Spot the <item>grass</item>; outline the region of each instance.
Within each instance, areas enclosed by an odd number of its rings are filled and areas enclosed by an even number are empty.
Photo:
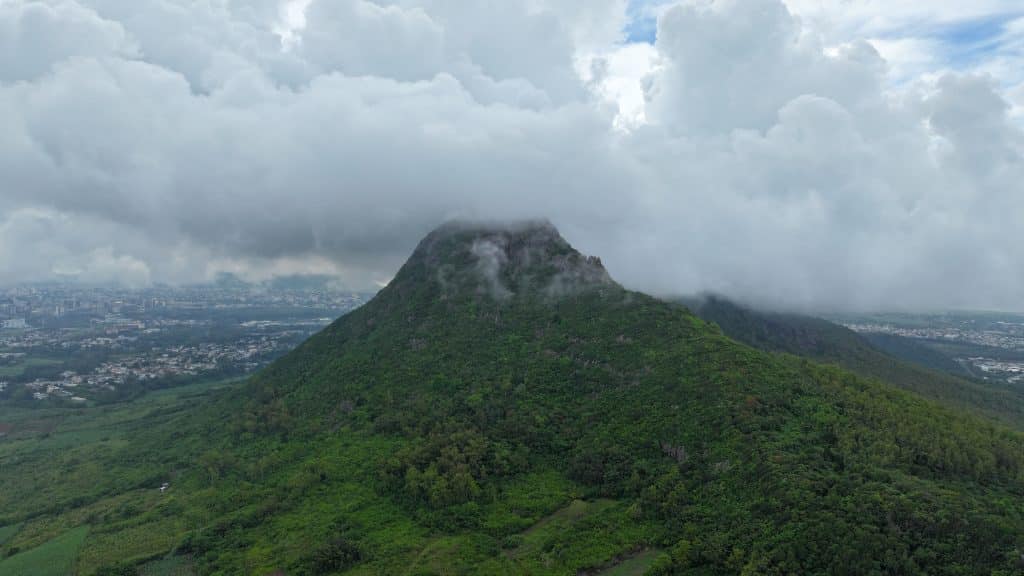
[[[617,564],[599,572],[596,576],[643,576],[652,566],[660,553],[658,550],[651,549],[645,550],[633,556],[628,558]]]
[[[192,560],[190,558],[182,556],[173,556],[168,558],[157,560],[143,565],[139,570],[139,576],[193,576],[196,574]]]
[[[21,527],[21,524],[14,524],[6,526],[0,527],[0,546],[17,534]]]
[[[71,572],[82,545],[89,531],[88,526],[82,526],[71,530],[33,549],[16,554],[0,562],[0,574],[7,576],[65,576]]]
[[[0,366],[0,377],[17,377],[22,375],[27,368],[35,366],[48,366],[62,364],[60,360],[42,357],[27,357],[15,364],[6,366]]]
[[[132,522],[125,522],[102,533],[94,531],[80,557],[78,566],[80,573],[89,574],[102,567],[118,561],[132,563],[152,558],[154,554],[172,549],[179,540],[185,528],[180,519],[171,517],[144,521],[141,525],[131,526]]]
[[[0,461],[14,463],[9,473],[0,474],[0,558],[20,549],[11,559],[26,555],[79,526],[91,525],[88,542],[77,557],[75,569],[83,575],[119,561],[151,558],[171,550],[187,529],[177,514],[164,510],[176,500],[160,495],[153,482],[165,480],[166,471],[176,469],[180,464],[158,462],[131,470],[113,454],[128,450],[148,427],[187,407],[202,403],[213,389],[232,384],[232,380],[200,382],[175,389],[155,392],[126,403],[82,408],[28,408],[0,407],[0,422],[9,425],[12,433],[0,439]],[[0,576],[37,573],[33,571],[11,572],[25,562],[19,559],[17,563],[0,565]]]
[[[561,533],[574,525],[584,518],[601,513],[614,505],[616,501],[608,500],[598,500],[594,502],[588,502],[581,500],[574,500],[567,506],[542,519],[512,541],[522,542],[513,550],[509,552],[513,558],[530,554],[542,548],[546,542],[554,534]]]

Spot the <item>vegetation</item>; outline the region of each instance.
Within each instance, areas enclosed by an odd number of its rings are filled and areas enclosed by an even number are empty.
[[[955,359],[913,339],[893,334],[881,333],[867,333],[862,336],[875,348],[891,356],[932,370],[946,373],[961,377],[965,377],[973,375],[969,369]]]
[[[70,572],[80,549],[89,531],[88,526],[83,526],[71,530],[29,551],[14,554],[4,560],[0,561],[0,573],[9,576],[64,576]]]
[[[31,356],[30,357],[20,358],[0,364],[0,378],[13,378],[24,377],[26,372],[33,374],[38,370],[61,365],[61,361],[51,358]]]
[[[13,431],[0,445],[0,525],[24,524],[0,551],[30,550],[75,527],[91,527],[75,567],[79,575],[152,572],[167,565],[200,574],[784,574],[1018,574],[1024,567],[1024,436],[1001,425],[838,368],[746,347],[681,307],[625,290],[609,280],[597,260],[581,257],[547,226],[513,230],[445,228],[428,236],[386,290],[247,382],[217,390],[207,386],[159,392],[127,404],[70,412],[0,412]]]
[[[21,526],[17,524],[12,525],[0,527],[0,545],[2,545],[13,537],[20,530]]]
[[[702,318],[719,326],[724,333],[739,341],[763,350],[792,354],[843,367],[865,377],[878,379],[956,408],[971,410],[1002,421],[1018,429],[1024,429],[1024,390],[993,382],[985,382],[967,377],[958,363],[933,349],[896,336],[879,334],[866,338],[844,327],[825,320],[801,315],[758,312],[719,297],[709,296],[703,298],[686,300],[685,304]]]

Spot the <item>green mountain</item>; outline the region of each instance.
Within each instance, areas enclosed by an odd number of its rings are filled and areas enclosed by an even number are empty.
[[[926,368],[964,378],[973,377],[972,372],[966,367],[952,357],[914,339],[898,335],[885,333],[865,333],[861,335],[875,348],[891,356]]]
[[[76,566],[79,574],[151,574],[176,569],[202,574],[555,574],[559,575],[666,574],[1019,574],[1024,565],[1024,436],[1002,426],[851,372],[790,356],[770,354],[738,343],[682,307],[626,290],[612,281],[598,259],[581,256],[547,223],[512,226],[449,224],[426,237],[387,288],[249,381],[220,391],[204,391],[105,412],[88,426],[74,418],[48,432],[40,447],[0,444],[0,533],[11,532],[1,551],[30,550],[76,527],[89,526]]]
[[[739,341],[762,350],[791,354],[842,367],[868,378],[875,378],[957,408],[966,408],[1000,420],[1018,429],[1024,429],[1024,391],[955,375],[949,372],[963,372],[955,362],[933,350],[899,337],[883,335],[867,338],[843,326],[822,319],[796,314],[764,312],[740,305],[721,297],[709,295],[703,297],[684,299],[684,303],[700,317],[719,326],[725,334]]]

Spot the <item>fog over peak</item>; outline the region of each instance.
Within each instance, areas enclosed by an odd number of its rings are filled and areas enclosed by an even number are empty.
[[[796,15],[790,10],[808,3],[765,0],[659,3],[653,44],[626,42],[635,7],[618,0],[519,0],[470,4],[448,0],[220,0],[198,3],[175,0],[5,0],[0,5],[0,275],[4,283],[72,278],[133,284],[196,282],[227,272],[258,280],[279,274],[324,273],[356,290],[388,281],[423,236],[444,221],[548,218],[581,251],[599,256],[615,279],[632,288],[663,294],[715,292],[765,306],[808,309],[991,308],[1024,310],[1024,243],[1016,239],[1024,209],[1024,136],[1014,102],[1021,87],[1007,87],[987,69],[932,72],[896,81],[870,30],[839,43],[826,8]]]

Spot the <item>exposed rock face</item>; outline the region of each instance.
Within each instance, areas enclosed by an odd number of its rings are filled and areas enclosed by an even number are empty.
[[[517,296],[538,296],[556,298],[586,290],[616,286],[598,258],[584,256],[565,241],[554,226],[545,220],[512,223],[478,223],[454,222],[443,225],[430,234],[421,242],[408,262],[393,281],[400,284],[425,279],[438,283],[446,295],[465,291],[503,301]]]

